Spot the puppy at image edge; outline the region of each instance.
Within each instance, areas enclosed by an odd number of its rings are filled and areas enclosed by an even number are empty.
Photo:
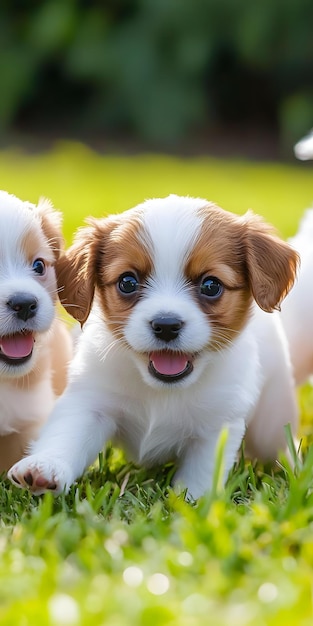
[[[300,268],[296,283],[284,301],[281,312],[284,327],[288,340],[296,384],[303,384],[313,373],[313,343],[312,322],[313,300],[312,278],[313,274],[313,209],[311,208],[304,213],[297,234],[288,241],[299,255],[301,261]],[[303,160],[313,159],[313,130],[308,135],[298,142],[294,149],[297,158]]]
[[[71,356],[71,341],[65,325],[56,318],[57,284],[54,267],[63,243],[61,231],[61,214],[55,211],[47,200],[41,200],[36,206],[0,190],[0,471],[6,470],[26,452],[30,441],[36,437],[40,428],[52,410],[57,395],[61,394],[66,384],[66,368]]]
[[[276,460],[279,451],[286,448],[284,426],[289,423],[294,434],[297,429],[297,412],[292,371],[287,347],[278,312],[274,312],[294,282],[298,259],[296,252],[273,234],[258,216],[249,213],[242,217],[227,212],[205,200],[172,195],[163,199],[152,199],[122,214],[101,219],[89,219],[89,225],[79,231],[73,245],[58,261],[58,284],[63,287],[62,302],[71,314],[84,325],[76,354],[71,364],[69,385],[31,449],[31,454],[11,468],[8,476],[17,485],[38,494],[51,490],[57,494],[68,488],[94,460],[108,440],[123,447],[131,459],[148,466],[175,459],[178,467],[174,480],[175,487],[188,490],[188,496],[195,499],[211,488],[216,444],[223,428],[228,427],[228,437],[225,453],[225,480],[234,462],[244,435],[247,455],[265,460]]]

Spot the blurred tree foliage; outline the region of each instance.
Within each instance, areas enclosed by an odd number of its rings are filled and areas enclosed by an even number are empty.
[[[0,6],[0,126],[4,131],[25,120],[56,128],[89,132],[127,132],[148,141],[171,144],[194,131],[219,123],[261,124],[279,128],[283,138],[293,140],[313,126],[313,0],[173,0],[2,0]]]

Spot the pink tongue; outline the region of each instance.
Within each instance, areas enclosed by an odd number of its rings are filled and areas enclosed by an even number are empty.
[[[155,370],[159,373],[165,375],[176,375],[180,373],[186,369],[188,363],[188,359],[187,355],[167,352],[152,352],[149,357],[152,363]]]
[[[34,339],[31,333],[27,334],[16,334],[11,336],[0,338],[0,346],[1,350],[7,357],[16,359],[25,357],[29,356],[32,351],[34,343]]]

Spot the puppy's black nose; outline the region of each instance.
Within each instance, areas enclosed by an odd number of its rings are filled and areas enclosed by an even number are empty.
[[[37,311],[38,305],[38,301],[33,295],[25,293],[17,293],[12,296],[8,301],[7,306],[15,312],[18,319],[25,321],[35,316]]]
[[[178,336],[183,324],[182,320],[175,317],[167,316],[160,316],[151,321],[151,326],[155,335],[157,338],[166,342],[169,342],[173,340]]]

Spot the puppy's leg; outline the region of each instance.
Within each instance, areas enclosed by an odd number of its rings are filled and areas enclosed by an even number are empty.
[[[251,458],[256,458],[264,462],[277,460],[280,451],[288,454],[285,430],[285,425],[290,424],[292,434],[296,437],[298,425],[298,413],[295,394],[291,378],[289,379],[276,381],[274,377],[267,383],[252,421],[248,426],[245,439],[245,451],[247,456]]]
[[[192,439],[189,443],[179,468],[174,477],[174,485],[176,489],[181,489],[187,488],[187,497],[195,500],[211,489],[216,457],[216,447],[222,430],[217,431],[211,431],[209,439],[197,438]],[[245,432],[245,423],[243,419],[235,423],[227,425],[228,435],[224,453],[223,482],[225,482],[230,471],[234,463]]]
[[[14,465],[8,472],[8,476],[13,483],[22,488],[29,488],[34,494],[39,495],[49,490],[57,494],[67,490],[70,486],[94,460],[109,438],[113,437],[115,425],[112,419],[102,416],[96,406],[86,406],[86,393],[81,395],[77,393],[67,392],[58,402],[48,421],[43,428],[38,439],[31,447],[32,454],[26,457]]]

